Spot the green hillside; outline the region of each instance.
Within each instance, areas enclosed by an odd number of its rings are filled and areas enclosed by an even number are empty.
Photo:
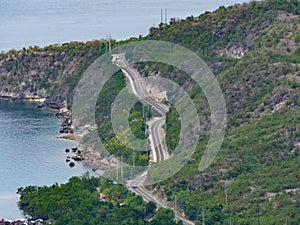
[[[68,225],[97,224],[110,225],[129,224],[133,225],[137,224],[142,225],[155,225],[162,224],[171,225],[182,224],[171,220],[174,216],[173,211],[166,209],[161,209],[157,211],[154,203],[150,202],[148,203],[144,202],[140,196],[136,196],[121,185],[113,184],[104,179],[92,177],[85,173],[82,177],[73,177],[65,184],[61,185],[55,184],[49,187],[41,187],[29,186],[25,188],[19,188],[18,192],[21,196],[19,206],[25,213],[30,215],[35,218],[41,218],[47,221],[46,224]]]
[[[224,142],[217,157],[211,166],[202,173],[197,169],[207,143],[210,130],[210,113],[207,101],[200,88],[188,79],[187,75],[172,66],[155,63],[141,63],[134,65],[145,76],[159,75],[175,81],[183,87],[190,95],[198,109],[202,132],[195,154],[185,167],[172,178],[147,188],[173,206],[176,198],[177,213],[182,213],[189,219],[201,224],[204,216],[205,224],[287,224],[299,225],[300,221],[300,151],[300,2],[296,0],[271,0],[227,7],[221,7],[213,12],[207,12],[199,16],[191,16],[183,20],[171,19],[170,23],[151,28],[148,36],[142,39],[169,41],[183,46],[198,54],[213,71],[223,91],[226,102],[228,123]],[[26,49],[19,51],[12,51],[0,56],[0,93],[16,93],[20,97],[29,91],[37,95],[42,94],[51,101],[60,101],[67,100],[71,104],[72,89],[84,71],[92,61],[105,52],[106,48],[105,42],[73,43],[41,49]],[[113,154],[124,155],[124,160],[131,161],[130,150],[120,145],[111,131],[111,124],[109,120],[110,105],[119,90],[124,87],[125,81],[121,74],[117,74],[109,81],[112,86],[106,86],[100,94],[98,103],[99,133]],[[177,112],[173,107],[168,114],[166,127],[167,131],[166,142],[171,152],[178,142],[180,126]],[[141,117],[141,105],[137,104],[131,113],[131,126],[136,136],[143,137],[144,128]],[[143,166],[147,161],[147,154],[139,154],[136,160]],[[125,43],[138,40],[132,39],[120,43]],[[38,63],[43,59],[47,64]]]
[[[203,211],[206,216],[206,224],[257,224],[259,219],[261,224],[284,224],[287,218],[290,224],[298,224],[300,220],[299,209],[300,166],[299,161],[300,77],[299,66],[300,58],[299,31],[300,33],[299,1],[268,1],[268,2],[237,5],[227,8],[221,7],[215,12],[202,14],[198,17],[189,17],[185,20],[175,21],[170,25],[163,24],[158,28],[152,28],[148,38],[156,40],[167,40],[184,46],[198,53],[213,70],[225,96],[228,116],[228,125],[225,139],[221,149],[213,165],[201,174],[198,170],[198,166],[207,142],[205,137],[199,143],[192,160],[177,175],[159,184],[152,191],[169,201],[173,201],[176,197],[179,210],[184,212],[190,219],[202,222]],[[203,121],[203,132],[209,131],[209,112],[205,97],[200,90],[192,86],[186,86],[199,110],[200,121]],[[181,76],[180,71],[165,65],[152,65],[139,65],[140,69],[148,74],[162,74],[169,79],[178,80]],[[168,123],[171,129],[176,116],[173,112],[169,112]],[[176,135],[167,135],[169,150],[172,146],[172,141]],[[177,131],[177,137],[179,133],[179,128],[174,128],[173,133]],[[161,73],[157,68],[161,68]]]

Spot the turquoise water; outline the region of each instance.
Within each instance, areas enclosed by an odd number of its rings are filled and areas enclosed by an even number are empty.
[[[0,218],[15,219],[19,217],[23,217],[17,206],[17,197],[16,192],[18,187],[30,185],[50,185],[55,182],[62,183],[66,182],[69,178],[75,175],[81,175],[88,170],[80,164],[76,164],[75,168],[70,168],[65,161],[66,157],[64,149],[76,146],[76,142],[56,138],[58,134],[60,120],[54,117],[48,112],[36,109],[34,104],[2,102],[0,100],[0,194]]]
[[[112,0],[108,1],[100,0],[50,0],[0,0],[0,51],[6,51],[13,48],[18,49],[25,47],[36,45],[43,46],[55,43],[63,43],[76,40],[83,41],[106,38],[107,35],[112,35],[112,38],[119,40],[131,37],[136,37],[140,34],[145,36],[152,25],[157,26],[161,20],[161,9],[167,9],[167,22],[171,17],[180,18],[185,18],[191,15],[197,16],[206,11],[211,11],[216,9],[221,5],[227,6],[232,4],[245,2],[247,0],[150,0]]]

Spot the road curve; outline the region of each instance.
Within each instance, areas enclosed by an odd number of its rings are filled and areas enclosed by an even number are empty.
[[[144,86],[142,82],[142,80],[138,74],[136,74],[137,72],[128,66],[126,66],[122,68],[123,73],[129,78],[130,83],[131,83],[134,94],[142,101],[150,105],[158,112],[163,116],[165,116],[169,109],[164,104],[158,103],[148,96],[144,91]]]
[[[154,122],[150,128],[150,132],[152,136],[153,146],[157,159],[156,161],[159,162],[164,160],[165,159],[164,154],[162,143],[162,140],[160,140],[159,129],[160,126],[165,122],[164,118],[160,118]]]
[[[129,80],[132,87],[133,92],[139,99],[147,104],[151,105],[156,111],[162,115],[162,117],[152,123],[151,127],[149,129],[152,137],[153,149],[156,156],[157,162],[163,161],[165,159],[162,144],[162,140],[161,142],[159,132],[159,128],[165,121],[165,116],[169,109],[165,104],[158,103],[148,96],[144,91],[145,89],[140,76],[138,72],[132,68],[130,66],[127,62],[124,54],[120,54],[116,56],[117,60],[115,60],[115,64],[120,67],[121,67],[123,72]],[[133,180],[127,182],[127,188],[133,192],[139,195],[146,201],[150,201],[154,202],[157,206],[157,208],[170,208],[162,204],[156,197],[152,195],[143,188],[143,185],[147,177],[147,172],[145,172],[138,176]],[[176,215],[175,211],[175,219],[182,221],[184,225],[194,225],[194,223],[180,216]]]
[[[139,195],[146,201],[150,201],[154,202],[157,206],[158,210],[160,208],[170,208],[159,201],[156,197],[152,195],[143,188],[143,183],[145,182],[147,175],[147,171],[140,176],[133,180],[127,184],[127,188],[133,192]],[[194,223],[176,214],[176,211],[175,213],[175,218],[176,220],[180,220],[182,221],[184,225],[194,225]]]

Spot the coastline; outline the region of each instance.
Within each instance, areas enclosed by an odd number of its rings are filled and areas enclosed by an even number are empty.
[[[61,120],[58,138],[63,139],[75,141],[77,143],[76,150],[77,151],[73,151],[78,160],[85,166],[95,172],[97,171],[101,174],[103,170],[111,169],[115,168],[118,164],[118,160],[113,156],[107,158],[101,156],[100,152],[94,152],[93,147],[86,143],[81,143],[83,136],[95,128],[88,127],[84,127],[77,129],[75,134],[74,128],[72,124],[72,113],[67,107],[67,101],[61,102],[50,101],[46,98],[43,98],[36,96],[17,97],[15,94],[9,94],[3,95],[3,93],[0,97],[0,101],[8,101],[15,102],[13,101],[29,102],[33,102],[38,103],[36,108],[50,112],[55,116]],[[64,149],[61,150],[64,151]]]
[[[3,178],[4,182],[1,191],[0,222],[2,218],[9,219],[24,218],[17,204],[18,200],[18,196],[16,192],[18,188],[33,185],[51,185],[55,182],[63,184],[70,178],[74,176],[81,176],[87,171],[93,174],[91,169],[87,167],[80,161],[74,169],[69,167],[63,160],[69,155],[65,154],[64,149],[78,146],[78,143],[73,141],[59,140],[57,137],[60,126],[64,119],[62,114],[57,114],[57,109],[38,107],[39,103],[33,103],[27,99],[6,99],[0,98],[1,104],[1,111],[2,119],[1,128],[4,139],[2,143],[4,148],[2,161],[8,162],[6,167],[4,162],[2,166],[4,174]],[[21,137],[27,137],[22,139],[27,141],[17,141]],[[31,168],[44,168],[39,171]],[[24,164],[24,167],[21,162],[27,163],[28,169]],[[11,175],[8,173],[14,169]],[[5,133],[9,133],[6,138]],[[30,158],[33,160],[26,161]],[[24,158],[27,154],[28,158]]]

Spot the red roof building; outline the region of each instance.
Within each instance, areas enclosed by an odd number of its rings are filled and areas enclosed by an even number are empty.
[[[104,200],[106,197],[106,195],[102,193],[100,193],[99,198],[99,200]]]

